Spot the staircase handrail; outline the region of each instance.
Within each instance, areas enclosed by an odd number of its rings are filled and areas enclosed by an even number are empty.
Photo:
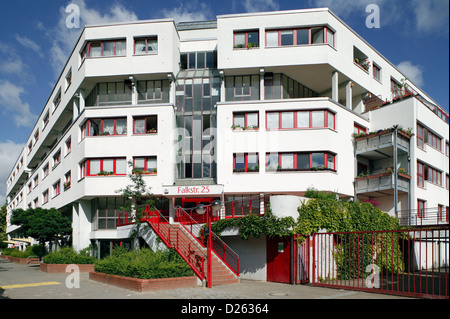
[[[239,258],[238,254],[233,251],[224,241],[211,230],[210,231],[212,238],[213,245],[212,249],[215,253],[217,257],[221,259],[233,272],[235,274],[239,277]],[[176,210],[177,213],[181,212],[183,214],[191,221],[190,226],[190,230],[186,225],[187,223],[180,222],[181,225],[204,247],[206,247],[205,243],[199,239],[197,235],[193,234],[192,229],[193,229],[192,225],[196,225],[204,232],[203,228],[197,221],[181,207],[178,206]]]
[[[191,268],[200,279],[203,280],[206,278],[205,273],[205,266],[206,254],[202,250],[198,249],[198,254],[200,254],[201,263],[199,266],[200,269],[190,260],[191,254],[190,244],[197,246],[195,242],[187,236],[189,242],[187,242],[189,248],[187,254],[179,248],[179,239],[178,233],[181,229],[177,229],[171,224],[169,222],[165,216],[161,214],[161,212],[152,205],[148,205],[144,213],[145,215],[143,219],[147,222],[158,235],[168,248],[174,248],[184,260],[188,263]],[[169,228],[169,232],[168,239],[164,238],[160,230],[159,224],[161,223],[168,224],[170,228]],[[177,235],[177,241],[175,246],[170,239],[170,229],[172,229]],[[152,222],[152,218],[156,217],[158,218],[158,222]],[[155,211],[158,214],[155,216]],[[152,216],[151,213],[154,213]],[[153,225],[157,224],[158,226]],[[163,220],[163,222],[160,221]]]

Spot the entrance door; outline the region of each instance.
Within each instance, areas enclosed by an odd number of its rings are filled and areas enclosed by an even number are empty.
[[[267,281],[285,283],[291,283],[291,237],[275,237],[273,238],[267,238]]]

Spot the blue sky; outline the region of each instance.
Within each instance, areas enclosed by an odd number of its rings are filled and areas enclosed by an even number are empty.
[[[449,111],[449,0],[249,0],[214,1],[200,0],[183,1],[179,0],[136,0],[132,1],[118,0],[44,0],[40,1],[16,0],[14,1],[3,1],[0,13],[0,203],[4,203],[5,182],[20,151],[29,136],[36,121],[52,92],[53,87],[84,25],[97,23],[164,18],[174,18],[177,22],[184,21],[213,20],[217,15],[261,11],[286,10],[320,7],[328,7],[420,87],[445,109]],[[69,3],[77,3],[81,12],[81,29],[69,29],[65,27],[66,14],[65,9]],[[380,28],[367,28],[365,22],[367,16],[366,9],[367,4],[377,4],[380,9]]]

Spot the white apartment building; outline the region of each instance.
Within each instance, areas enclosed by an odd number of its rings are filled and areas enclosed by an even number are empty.
[[[303,196],[308,188],[336,192],[341,198],[377,201],[380,209],[400,218],[403,224],[430,223],[448,223],[449,196],[449,115],[415,84],[406,79],[407,89],[396,90],[406,77],[381,54],[327,8],[226,15],[219,16],[215,21],[176,23],[171,19],[141,21],[85,27],[7,181],[8,220],[13,209],[33,207],[56,208],[73,221],[73,246],[80,250],[95,242],[106,252],[113,242],[129,240],[116,228],[121,198],[116,191],[130,184],[128,161],[147,172],[144,178],[152,193],[159,198],[158,206],[172,218],[177,204],[188,209],[217,198],[225,202],[258,196],[262,201],[272,195]],[[386,131],[382,134],[368,134],[395,127],[412,133],[411,135]],[[9,224],[7,231],[11,238],[20,237],[20,230]],[[230,217],[233,213],[224,208],[221,217]],[[230,240],[236,246],[240,241]]]

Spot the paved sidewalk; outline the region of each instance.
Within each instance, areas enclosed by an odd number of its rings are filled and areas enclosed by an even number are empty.
[[[243,280],[237,284],[218,286],[208,289],[202,287],[194,288],[187,288],[150,292],[136,292],[90,280],[88,274],[80,274],[80,283],[79,288],[68,288],[65,281],[69,278],[69,283],[73,282],[68,274],[50,274],[40,271],[39,265],[21,265],[0,259],[0,299],[190,299],[206,299],[210,300],[219,299],[262,299],[266,300],[285,299],[408,299],[403,297],[345,290],[323,288],[306,285],[291,285],[278,283]]]

